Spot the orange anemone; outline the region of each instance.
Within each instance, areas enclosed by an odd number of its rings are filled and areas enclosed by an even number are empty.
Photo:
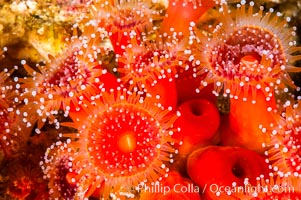
[[[182,41],[178,43],[173,41],[169,41],[163,42],[159,35],[156,41],[148,41],[138,44],[137,39],[132,39],[132,43],[126,47],[124,54],[118,58],[119,66],[117,70],[120,74],[122,82],[129,85],[129,89],[137,89],[148,95],[152,96],[154,100],[161,104],[166,108],[170,106],[175,109],[177,102],[176,86],[174,78],[177,72],[176,68],[180,65],[189,58],[185,54],[186,42]]]
[[[278,88],[283,88],[286,84],[295,87],[287,72],[299,72],[301,69],[292,65],[296,61],[301,59],[301,55],[296,54],[301,48],[296,46],[296,42],[294,39],[295,33],[293,29],[289,27],[287,21],[277,14],[271,11],[264,14],[262,7],[257,14],[253,12],[254,2],[251,2],[247,9],[245,4],[238,4],[236,10],[230,10],[225,4],[222,8],[221,16],[218,25],[213,29],[211,37],[204,36],[199,30],[196,30],[197,40],[196,44],[197,50],[195,57],[195,62],[200,63],[199,74],[207,73],[205,80],[201,82],[201,87],[208,85],[210,83],[214,83],[216,94],[222,90],[231,97],[237,98],[241,91],[248,93],[249,88],[254,93],[253,98],[256,94],[256,90],[259,89],[268,94],[271,92],[266,92],[266,86],[271,89]]]
[[[100,195],[105,199],[113,195],[119,196],[121,190],[128,192],[140,184],[150,184],[157,181],[169,171],[168,164],[173,163],[173,154],[175,150],[172,146],[173,141],[170,136],[176,131],[172,126],[176,116],[170,113],[169,110],[164,110],[160,107],[154,106],[153,102],[147,98],[143,100],[139,95],[124,90],[118,91],[116,97],[112,94],[104,93],[100,101],[96,100],[94,106],[89,106],[90,112],[84,123],[68,123],[64,125],[73,127],[77,129],[78,133],[63,134],[63,137],[70,137],[73,141],[68,145],[73,149],[77,149],[78,152],[73,161],[73,165],[79,172],[77,178],[79,186],[76,195],[81,196],[89,187],[89,192],[83,195],[89,196],[104,182],[104,187],[103,191]]]
[[[160,11],[155,9],[155,4],[148,0],[143,1],[137,0],[131,0],[129,1],[103,1],[93,4],[91,11],[93,16],[98,22],[100,27],[104,27],[107,32],[108,32],[111,43],[116,54],[122,55],[126,46],[130,43],[132,38],[137,37],[139,41],[142,39],[142,34],[147,35],[153,28],[153,21],[161,19]]]
[[[24,145],[25,145],[30,134],[30,131],[26,129],[26,124],[22,123],[27,121],[22,120],[22,116],[20,115],[20,111],[17,107],[18,102],[19,104],[18,92],[12,88],[16,87],[15,86],[9,78],[12,72],[5,69],[0,74],[0,151],[4,153],[4,158],[10,158],[11,156],[15,156],[16,152]]]
[[[189,58],[185,54],[186,43],[184,41],[179,43],[172,42],[164,42],[158,37],[155,42],[148,41],[140,44],[138,44],[137,40],[133,39],[131,44],[126,47],[124,55],[120,56],[118,59],[120,66],[117,70],[120,72],[122,81],[129,84],[131,88],[133,87],[144,88],[146,84],[151,84],[159,79],[170,78],[174,77],[176,73],[176,67],[182,63],[183,63],[183,60],[187,60]]]
[[[272,165],[274,170],[279,174],[283,176],[289,176],[300,179],[301,175],[301,101],[299,101],[295,104],[291,104],[287,105],[286,110],[281,115],[277,117],[277,123],[270,127],[267,127],[268,132],[270,133],[272,138],[271,142],[270,149],[266,152]]]
[[[92,27],[87,27],[82,35],[78,37],[72,37],[69,44],[63,54],[52,57],[49,63],[44,66],[38,66],[38,71],[36,71],[24,63],[24,67],[30,76],[20,79],[23,90],[22,98],[25,104],[22,110],[34,110],[27,119],[34,122],[38,120],[38,128],[41,128],[48,118],[52,123],[55,122],[54,115],[58,114],[58,110],[61,109],[66,113],[70,111],[77,111],[93,97],[101,93],[102,89],[102,84],[101,75],[107,71],[102,69],[98,60],[98,56],[105,50],[100,45],[104,36],[102,30],[96,30]]]
[[[43,161],[40,162],[41,168],[43,171],[45,180],[48,180],[49,193],[50,199],[60,198],[68,200],[74,199],[75,194],[78,186],[75,178],[77,173],[73,168],[72,163],[76,154],[74,150],[69,148],[67,144],[71,141],[69,140],[65,143],[58,141],[50,146],[46,151]]]

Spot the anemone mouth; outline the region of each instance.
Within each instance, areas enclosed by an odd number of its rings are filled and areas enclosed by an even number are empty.
[[[236,162],[235,163],[232,168],[232,173],[235,177],[240,178],[244,178],[245,176],[246,175],[244,170],[240,163],[238,161]]]
[[[285,54],[280,43],[276,37],[271,33],[269,31],[259,27],[246,27],[248,26],[239,28],[230,34],[229,32],[226,38],[220,40],[225,41],[211,49],[210,60],[212,73],[227,80],[236,80],[245,81],[247,77],[250,83],[265,81],[265,77],[278,77],[280,74],[274,74],[274,68],[276,68],[286,64]],[[243,58],[248,56],[252,56],[257,62],[249,63],[242,62]],[[268,66],[264,64],[268,62]]]
[[[106,111],[96,118],[91,120],[95,121],[94,125],[98,129],[91,128],[87,134],[89,135],[88,142],[90,159],[94,166],[107,175],[116,176],[129,176],[143,171],[151,165],[158,156],[160,152],[159,146],[161,145],[162,135],[159,123],[145,110],[132,105],[114,105],[111,110]],[[102,147],[97,149],[96,147]]]

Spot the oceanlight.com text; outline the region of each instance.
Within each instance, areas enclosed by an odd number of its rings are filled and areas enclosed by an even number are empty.
[[[209,190],[212,193],[216,193],[214,194],[218,195],[222,193],[231,195],[230,194],[240,193],[243,194],[251,194],[270,193],[276,194],[285,193],[293,193],[295,192],[294,187],[290,186],[276,185],[270,185],[260,186],[262,185],[254,186],[250,185],[238,186],[223,186],[216,184],[212,184],[208,185],[205,185],[203,189],[203,193],[207,191],[205,190]]]

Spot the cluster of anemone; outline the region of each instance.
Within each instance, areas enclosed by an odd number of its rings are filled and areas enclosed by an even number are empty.
[[[295,29],[288,26],[289,20],[271,10],[266,13],[262,7],[255,13],[253,1],[247,6],[244,1],[233,8],[222,1],[218,2],[213,1],[207,5],[192,1],[172,1],[167,8],[154,1],[92,1],[87,7],[91,12],[73,27],[75,29],[83,27],[79,32],[66,39],[64,48],[59,55],[51,55],[42,63],[32,66],[24,60],[21,61],[24,76],[20,77],[11,74],[15,71],[6,69],[0,74],[0,149],[6,160],[16,159],[13,155],[20,153],[26,148],[28,139],[37,135],[47,141],[48,137],[45,133],[48,126],[53,126],[56,130],[52,145],[42,148],[45,152],[38,165],[28,170],[17,170],[22,178],[15,178],[12,182],[7,189],[7,194],[15,198],[85,199],[91,197],[107,199],[124,198],[139,198],[139,192],[136,188],[141,185],[150,186],[165,179],[176,162],[179,147],[183,142],[176,137],[181,129],[175,126],[175,122],[181,114],[175,110],[177,98],[170,90],[181,72],[193,68],[193,78],[201,78],[195,91],[199,91],[209,84],[214,84],[212,94],[230,96],[231,104],[236,104],[235,100],[246,101],[251,98],[254,105],[262,99],[268,106],[263,108],[271,113],[273,123],[255,124],[255,129],[262,133],[264,143],[259,139],[272,170],[270,180],[279,179],[296,188],[300,193],[301,136],[301,103],[291,103],[283,112],[275,110],[283,105],[274,106],[275,94],[286,91],[285,87],[297,88],[289,76],[289,72],[300,72],[301,68],[294,66],[295,62],[301,60],[300,50],[295,41]],[[215,25],[209,26],[210,33],[205,33],[196,27],[196,20],[213,5],[221,9]],[[187,14],[178,26],[165,13],[172,13],[178,9],[179,3]],[[104,67],[102,61],[110,52],[114,52],[116,60],[109,66]],[[252,199],[254,194],[233,194],[246,199]],[[262,178],[257,180],[260,186],[270,185]],[[41,194],[34,189],[35,184],[42,185]],[[23,153],[17,164],[26,160]],[[189,9],[200,11],[199,15],[193,12],[189,13]],[[233,106],[229,112],[237,117]],[[170,89],[161,80],[167,79]],[[259,109],[259,103],[249,109]],[[156,93],[158,89],[165,91],[161,94]],[[0,56],[6,54],[0,50]],[[249,128],[254,128],[252,123]]]

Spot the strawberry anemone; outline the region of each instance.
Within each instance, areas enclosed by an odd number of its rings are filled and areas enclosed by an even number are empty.
[[[22,122],[22,117],[24,117],[20,115],[20,110],[16,108],[16,104],[20,102],[17,95],[17,91],[13,91],[14,85],[9,79],[10,75],[11,75],[11,71],[4,69],[4,71],[0,73],[0,133],[1,137],[0,138],[0,149],[4,154],[4,158],[10,158],[11,156],[15,156],[17,151],[24,145],[29,137],[30,133],[26,128],[26,126]]]
[[[6,107],[5,108],[9,107],[9,101],[7,99],[8,91],[12,89],[12,88],[10,84],[6,84],[8,81],[9,76],[10,78],[11,73],[8,69],[4,69],[0,74],[0,107],[2,108]],[[0,54],[1,56],[1,51]]]
[[[301,175],[301,101],[299,101],[293,105],[291,104],[286,107],[285,111],[281,115],[277,117],[277,123],[271,127],[267,127],[268,132],[270,133],[272,138],[271,143],[271,148],[266,152],[272,165],[274,170],[281,175],[296,177],[300,179]]]
[[[106,199],[110,196],[121,195],[119,191],[128,191],[140,184],[151,184],[167,174],[169,170],[168,165],[173,162],[173,155],[176,151],[173,147],[173,141],[170,136],[177,130],[172,127],[176,116],[168,110],[163,110],[162,107],[156,107],[151,100],[147,98],[143,100],[138,94],[123,90],[119,90],[116,97],[114,94],[104,93],[102,97],[99,101],[95,101],[95,106],[89,107],[91,110],[84,123],[68,123],[63,125],[73,127],[77,129],[78,133],[63,134],[63,137],[69,137],[73,141],[68,145],[73,149],[77,149],[77,154],[74,158],[73,163],[73,167],[80,173],[75,177],[78,183],[77,196],[83,195],[83,191],[88,191],[83,196],[90,196],[104,181],[104,186],[102,191],[99,195]]]
[[[284,88],[286,84],[295,87],[287,72],[299,72],[301,69],[293,65],[294,62],[301,59],[301,55],[298,54],[301,48],[296,46],[296,41],[294,40],[295,32],[294,28],[290,28],[288,25],[289,18],[283,19],[279,14],[274,13],[271,8],[269,12],[264,13],[262,6],[257,14],[253,12],[254,2],[250,2],[250,5],[247,9],[245,4],[238,4],[237,8],[234,12],[224,5],[222,10],[222,14],[219,19],[220,23],[213,29],[211,37],[204,36],[199,29],[195,31],[197,40],[196,45],[198,49],[195,56],[195,61],[201,63],[198,74],[208,73],[201,83],[201,87],[208,85],[210,83],[214,83],[216,93],[223,91],[231,97],[237,98],[242,90],[247,97],[248,90],[252,91],[253,98],[255,98],[257,90],[262,90],[268,97],[271,90],[266,89],[267,87],[271,89],[278,88]],[[231,16],[235,16],[234,20]]]
[[[77,184],[75,178],[77,172],[73,169],[72,164],[75,154],[74,150],[67,146],[70,141],[71,140],[67,140],[66,143],[59,141],[55,142],[57,143],[51,145],[46,151],[43,161],[40,162],[40,165],[43,171],[44,175],[44,179],[48,180],[49,196],[52,199],[58,198],[63,199],[69,200],[73,199],[77,188]]]
[[[128,45],[123,55],[118,58],[119,64],[117,71],[120,73],[121,81],[128,84],[130,89],[136,88],[150,95],[157,101],[166,107],[170,106],[174,108],[177,102],[176,87],[174,79],[177,72],[176,68],[189,58],[185,54],[186,43],[184,40],[180,42],[170,41],[163,42],[159,35],[156,41],[148,41],[138,44],[137,40],[133,39],[131,44]]]
[[[101,68],[101,63],[96,59],[105,51],[100,45],[105,34],[100,30],[95,30],[92,26],[86,28],[81,36],[72,37],[69,44],[61,55],[50,57],[50,61],[44,66],[39,66],[37,71],[27,65],[24,60],[24,67],[30,76],[20,79],[23,90],[22,98],[25,104],[23,108],[25,110],[33,110],[37,112],[34,115],[28,116],[29,120],[34,122],[38,120],[38,128],[41,128],[48,118],[52,124],[55,120],[54,115],[57,114],[59,109],[61,109],[65,112],[78,111],[92,98],[101,92],[103,88],[101,76],[107,72]]]
[[[153,22],[162,18],[160,15],[160,11],[153,7],[156,5],[147,0],[145,1],[136,0],[124,1],[117,1],[101,1],[93,4],[91,11],[93,16],[98,22],[100,27],[104,27],[107,32],[109,33],[109,37],[114,50],[117,55],[122,55],[126,46],[131,43],[131,38],[137,37],[140,42],[142,38],[142,34],[146,35],[146,34],[153,30]]]
[[[176,67],[182,63],[186,59],[184,54],[185,46],[185,42],[176,43],[171,41],[172,42],[164,42],[159,38],[157,38],[156,41],[147,41],[139,45],[136,39],[133,39],[131,43],[127,47],[124,54],[118,58],[120,66],[117,70],[120,72],[122,81],[129,84],[132,87],[137,86],[135,87],[144,88],[146,84],[152,83],[159,79],[168,78],[172,78],[176,73]]]
[[[22,122],[19,116],[14,113],[14,109],[11,111],[7,111],[11,109],[10,108],[6,109],[0,108],[0,136],[1,134],[0,143],[0,149],[4,154],[5,157],[8,158],[12,156],[16,156],[16,151],[17,153],[19,149],[26,144],[26,139],[28,139],[30,134],[30,131],[26,131],[26,127],[25,126],[21,126]]]

